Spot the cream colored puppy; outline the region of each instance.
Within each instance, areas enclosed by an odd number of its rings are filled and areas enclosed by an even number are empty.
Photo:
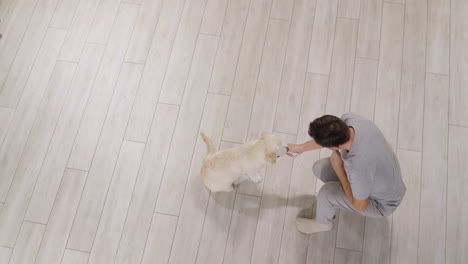
[[[237,180],[242,181],[248,179],[256,183],[261,182],[262,178],[260,173],[267,162],[272,163],[276,163],[276,158],[286,153],[289,149],[282,142],[281,138],[275,135],[263,132],[259,139],[227,150],[216,152],[214,147],[210,139],[202,133],[199,133],[208,146],[208,154],[203,161],[201,172],[201,176],[206,186],[213,192],[227,192],[232,191]]]

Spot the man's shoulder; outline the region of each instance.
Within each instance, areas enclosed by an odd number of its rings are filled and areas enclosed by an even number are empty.
[[[373,123],[372,121],[365,117],[353,112],[349,112],[342,115],[341,118],[343,121],[350,120],[356,120],[369,122]]]

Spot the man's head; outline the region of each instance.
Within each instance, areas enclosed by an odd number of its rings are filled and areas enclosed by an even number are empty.
[[[316,143],[323,147],[334,149],[338,149],[340,145],[342,145],[347,142],[350,138],[350,132],[348,127],[344,121],[339,118],[335,116],[329,115],[325,115],[318,118],[311,122],[309,126],[308,134],[314,139]]]

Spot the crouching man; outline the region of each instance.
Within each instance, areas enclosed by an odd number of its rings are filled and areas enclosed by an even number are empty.
[[[331,115],[326,115],[316,119],[310,123],[308,133],[314,139],[302,144],[289,144],[289,154],[294,153],[300,154],[306,151],[327,148],[333,151],[329,158],[318,160],[313,166],[313,173],[325,183],[318,193],[315,219],[297,218],[297,227],[299,231],[308,234],[325,231],[332,229],[337,209],[341,208],[364,216],[375,217],[383,217],[391,214],[398,206],[402,200],[406,191],[402,178],[399,163],[393,150],[377,126],[372,122],[356,114],[348,113],[339,118]]]

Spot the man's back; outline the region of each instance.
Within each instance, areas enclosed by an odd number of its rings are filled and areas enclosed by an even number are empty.
[[[355,134],[353,143],[349,152],[345,150],[341,151],[344,164],[353,193],[356,198],[362,200],[369,197],[379,203],[384,214],[392,212],[395,207],[399,205],[405,193],[406,189],[402,179],[399,163],[393,150],[378,127],[371,121],[358,115],[352,113],[348,113],[342,116],[342,120],[349,126],[353,127]]]

